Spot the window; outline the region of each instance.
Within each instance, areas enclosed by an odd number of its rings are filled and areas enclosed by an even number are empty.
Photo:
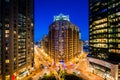
[[[7,35],[6,33],[5,37],[9,37],[8,33]]]
[[[98,20],[93,23],[97,24],[102,23],[107,21],[107,18],[103,18],[103,19]]]
[[[118,44],[118,48],[120,48],[120,44]]]
[[[9,27],[9,24],[5,24],[5,27]]]
[[[16,34],[16,31],[14,31],[14,34]]]
[[[9,33],[9,30],[5,30],[5,33]]]
[[[4,61],[6,62],[4,63],[9,63],[9,59],[8,59]]]
[[[120,12],[118,12],[115,14],[119,16],[120,14]]]
[[[5,77],[6,79],[4,80],[10,80],[10,75],[6,75]]]
[[[6,47],[6,50],[8,50],[8,47]]]

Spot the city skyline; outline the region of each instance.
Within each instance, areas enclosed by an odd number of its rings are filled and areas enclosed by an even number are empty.
[[[70,19],[70,21],[80,28],[81,36],[82,34],[81,39],[83,40],[87,40],[89,39],[88,36],[89,38],[88,34],[89,30],[88,32],[88,0],[81,1],[81,0],[74,1],[72,0],[71,1],[67,0],[66,1],[60,0],[51,0],[53,1],[45,0],[44,1],[42,0],[41,1],[35,0],[35,15],[34,13],[35,19],[35,33],[34,31],[35,36],[34,38],[34,42],[41,40],[46,33],[47,35],[49,25],[53,22],[53,17],[60,14],[61,13],[63,13],[65,15],[69,15]],[[42,32],[41,30],[42,28]]]
[[[120,80],[120,0],[110,0],[112,1],[104,0],[64,0],[7,0],[0,0],[0,80],[74,80]]]

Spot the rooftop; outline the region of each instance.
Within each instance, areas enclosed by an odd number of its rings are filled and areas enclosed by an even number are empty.
[[[70,21],[69,16],[70,15],[65,15],[61,13],[57,16],[54,16],[54,21],[63,20],[65,20]]]

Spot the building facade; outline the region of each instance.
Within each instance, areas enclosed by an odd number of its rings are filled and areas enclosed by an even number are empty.
[[[2,56],[1,60],[2,66],[2,80],[9,80],[20,79],[29,74],[30,70],[30,69],[33,65],[34,57],[34,46],[33,39],[34,41],[33,31],[34,27],[33,23],[33,8],[34,4],[33,0],[0,0],[1,4],[0,14],[1,14],[0,18],[2,26],[0,27],[2,35],[0,37],[2,37],[1,40],[1,44],[2,52],[1,50],[2,54],[1,56]]]
[[[87,40],[85,41],[83,41],[83,51],[89,53],[89,41]]]
[[[48,41],[48,53],[50,56],[50,57],[54,59],[54,62],[56,62],[62,61],[66,62],[73,59],[74,57],[78,57],[76,56],[81,53],[80,49],[80,45],[79,42],[80,44],[79,37],[79,31],[78,27],[73,24],[69,21],[69,17],[62,14],[59,15],[54,17],[54,22],[49,26]]]
[[[44,52],[48,54],[48,36],[46,35],[45,34],[43,38],[40,42],[40,47]]]
[[[89,0],[89,24],[90,26],[89,31],[90,29],[89,34],[90,32],[89,37],[90,54],[93,55],[91,56],[97,58],[110,62],[114,64],[114,63],[116,64],[120,63],[120,1],[118,0],[109,0],[111,1],[105,0]],[[118,80],[118,78],[114,77],[114,80]],[[120,73],[119,70],[117,74]],[[120,74],[119,75],[120,77]]]

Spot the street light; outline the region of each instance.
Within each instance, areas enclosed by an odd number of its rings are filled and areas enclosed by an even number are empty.
[[[80,74],[79,70],[77,74],[80,75]]]

